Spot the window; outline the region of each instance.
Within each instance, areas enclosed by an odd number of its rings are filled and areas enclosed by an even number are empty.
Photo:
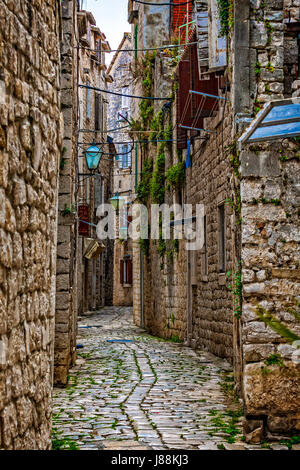
[[[101,63],[101,41],[100,39],[96,42],[97,56],[98,62]]]
[[[120,150],[120,154],[119,167],[123,169],[130,168],[131,166],[131,152],[128,151],[128,144],[122,144]]]
[[[102,97],[99,93],[95,94],[95,130],[103,131],[103,104]]]
[[[132,260],[130,259],[124,259],[120,261],[120,283],[123,284],[127,284],[131,285],[132,283]]]
[[[225,273],[226,267],[226,226],[225,209],[225,205],[223,204],[218,207],[218,216],[219,238],[219,272],[221,273]]]
[[[220,21],[218,7],[218,0],[210,0],[209,3],[209,68],[223,67],[227,65],[227,44],[226,37],[220,37],[221,26]]]
[[[129,100],[128,96],[123,96],[122,97],[122,109],[128,109],[129,107]],[[128,95],[129,93],[129,87],[123,87],[121,92],[122,94],[123,95]]]
[[[86,110],[87,118],[90,119],[91,115],[91,89],[87,88],[87,93]],[[90,86],[90,82],[88,80],[87,82],[87,86]]]
[[[239,148],[241,149],[243,144],[255,142],[268,141],[292,137],[296,137],[300,135],[300,98],[293,98],[291,99],[277,100],[266,103],[263,109],[251,123],[248,129],[244,133],[239,140]]]

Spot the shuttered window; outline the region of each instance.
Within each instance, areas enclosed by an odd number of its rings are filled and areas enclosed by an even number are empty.
[[[87,98],[86,104],[86,108],[87,118],[90,119],[91,115],[91,89],[87,88],[87,95],[86,100]],[[87,82],[87,86],[90,86],[90,82],[88,80]]]
[[[207,74],[205,79],[200,79],[199,73],[197,44],[187,47],[182,59],[179,64],[178,71],[179,77],[179,87],[177,93],[177,123],[186,126],[198,128],[203,128],[203,118],[211,116],[216,103],[214,99],[206,97],[205,99],[200,95],[188,93],[191,90],[213,95],[218,95],[219,83],[219,78],[213,73]],[[177,148],[186,148],[187,144],[186,131],[178,126],[177,131]],[[196,36],[193,36],[192,41],[196,41]],[[201,110],[199,109],[201,105]]]
[[[100,94],[96,93],[95,96],[95,130],[103,131],[103,106],[102,97]]]
[[[131,285],[133,280],[132,265],[132,260],[130,259],[123,259],[125,260],[120,260],[120,283],[123,284],[127,284]]]

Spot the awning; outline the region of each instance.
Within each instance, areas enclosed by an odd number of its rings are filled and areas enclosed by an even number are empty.
[[[273,101],[267,103],[240,138],[238,141],[240,151],[243,145],[257,142],[272,141],[274,140],[300,136],[300,97]]]
[[[84,253],[84,257],[88,259],[96,259],[101,253],[105,248],[105,245],[104,245],[96,240],[92,239],[86,239],[85,247],[86,245],[87,247]],[[88,246],[86,243],[89,241]]]

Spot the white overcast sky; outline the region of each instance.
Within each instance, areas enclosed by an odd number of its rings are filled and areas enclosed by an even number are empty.
[[[123,37],[123,32],[131,32],[131,27],[127,21],[128,11],[128,0],[83,0],[83,8],[91,12],[95,18],[97,25],[106,36],[112,49],[116,49],[120,43]],[[113,54],[107,54],[107,65],[113,56]]]

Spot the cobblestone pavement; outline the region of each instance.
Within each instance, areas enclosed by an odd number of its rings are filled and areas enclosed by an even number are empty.
[[[232,420],[232,412],[228,412],[228,400],[221,385],[223,373],[228,374],[231,368],[227,363],[205,352],[196,352],[180,344],[152,337],[132,324],[132,309],[124,307],[106,307],[98,313],[80,318],[78,340],[84,347],[78,350],[77,364],[70,372],[68,388],[54,390],[54,408],[53,412],[54,446],[60,445],[69,448],[92,449],[153,449],[157,450],[172,449],[214,449],[231,447],[232,437],[238,438],[240,419]],[[115,339],[122,340],[130,340],[133,342],[108,342]]]

